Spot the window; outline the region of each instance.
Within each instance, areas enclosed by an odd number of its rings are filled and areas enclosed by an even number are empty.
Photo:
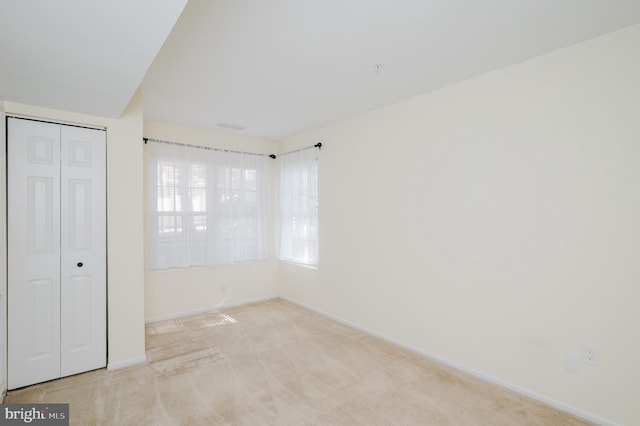
[[[258,155],[189,148],[159,143],[147,144],[147,167],[148,171],[147,188],[148,232],[147,268],[152,269],[165,269],[235,263],[266,259],[265,240],[265,164],[268,158]]]
[[[297,263],[316,266],[318,262],[318,174],[317,149],[305,149],[283,155],[278,157],[279,175],[278,202],[278,238],[277,251],[279,259]]]

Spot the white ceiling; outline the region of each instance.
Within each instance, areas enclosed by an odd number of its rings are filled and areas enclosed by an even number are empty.
[[[246,126],[245,130],[232,132],[274,140],[380,107],[574,43],[640,22],[640,0],[392,0],[190,0],[185,8],[183,0],[0,0],[0,95],[8,100],[97,115],[119,116],[142,80],[145,119],[209,129],[220,129],[219,123]],[[375,71],[375,64],[382,64],[380,72]]]
[[[101,116],[118,117],[124,110],[183,9],[188,0],[0,0],[0,97],[11,101]]]
[[[605,33],[640,22],[640,0],[431,0],[191,0],[149,71],[143,83],[145,118],[214,130],[219,122],[247,126],[246,130],[237,133],[277,140],[298,132],[343,119]],[[375,73],[374,64],[382,64],[381,72]]]

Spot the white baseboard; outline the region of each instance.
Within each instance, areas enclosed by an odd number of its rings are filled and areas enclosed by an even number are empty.
[[[275,299],[279,296],[275,295],[270,295],[256,298],[246,299],[236,301],[228,303],[221,303],[214,306],[204,308],[195,310],[187,311],[165,315],[158,316],[145,319],[145,323],[151,323],[161,321],[174,319],[218,310],[238,306]]]
[[[139,364],[146,362],[147,359],[146,354],[134,358],[122,361],[112,363],[108,363],[107,370],[115,370],[120,369]]]
[[[591,422],[604,426],[620,426],[619,424],[607,419],[602,418],[593,414],[556,400],[523,387],[465,366],[456,362],[439,356],[415,347],[399,340],[383,335],[356,324],[293,299],[287,297],[279,296],[281,298],[299,306],[332,319],[340,323],[356,329],[368,334],[436,361],[491,383],[536,400],[558,409],[564,411]]]

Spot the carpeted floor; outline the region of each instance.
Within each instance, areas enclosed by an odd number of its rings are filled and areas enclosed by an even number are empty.
[[[148,362],[130,368],[114,371],[98,370],[33,386],[8,393],[5,402],[70,402],[71,425],[427,425],[586,425],[590,423],[506,390],[481,381],[282,300],[274,300],[146,325]]]

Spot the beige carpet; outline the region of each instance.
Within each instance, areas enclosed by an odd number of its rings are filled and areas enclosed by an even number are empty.
[[[8,393],[5,402],[70,402],[71,424],[82,425],[419,425],[585,425],[589,423],[547,406],[468,376],[282,300],[269,301],[173,320],[154,323],[147,326],[147,362],[130,368],[113,371],[99,370],[41,384]]]

